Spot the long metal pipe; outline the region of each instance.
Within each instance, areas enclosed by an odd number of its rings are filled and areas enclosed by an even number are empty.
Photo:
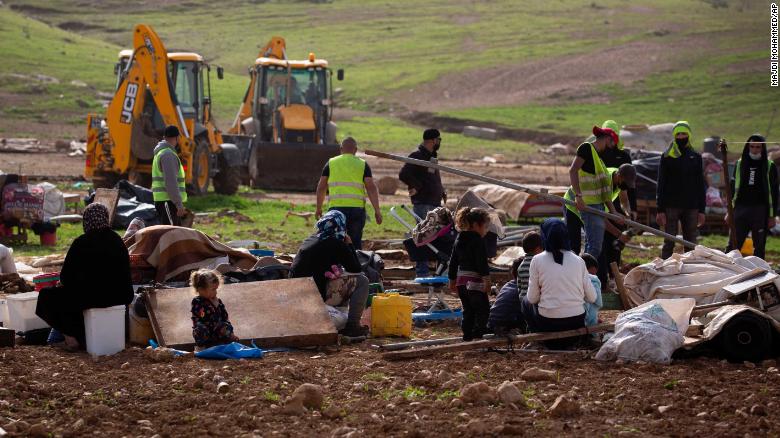
[[[565,198],[536,190],[511,182],[474,173],[430,162],[392,154],[370,150],[366,150],[364,154],[434,169],[453,174],[524,192],[557,202],[570,205],[576,207],[576,203],[565,199]],[[694,249],[696,244],[654,228],[628,219],[624,216],[614,214],[586,206],[584,210],[586,212],[599,215],[609,219],[621,221],[630,226],[656,235]]]

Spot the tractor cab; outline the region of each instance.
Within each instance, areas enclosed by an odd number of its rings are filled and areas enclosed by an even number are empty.
[[[328,123],[332,116],[331,95],[331,76],[327,61],[315,59],[312,53],[308,61],[290,61],[264,57],[258,58],[254,66],[256,76],[253,107],[255,128],[263,141],[275,143],[312,143],[319,144],[332,143],[336,140],[328,138]]]

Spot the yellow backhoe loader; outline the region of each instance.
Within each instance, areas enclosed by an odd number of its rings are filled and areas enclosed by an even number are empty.
[[[195,195],[206,194],[211,180],[217,193],[234,194],[240,185],[242,164],[239,150],[235,145],[223,143],[222,134],[215,126],[211,113],[210,66],[197,53],[181,52],[167,52],[159,37],[150,26],[139,24],[134,28],[133,49],[121,51],[115,69],[117,80],[115,94],[110,103],[105,118],[93,113],[88,115],[87,150],[84,176],[91,179],[96,187],[112,187],[119,179],[126,178],[138,184],[148,187],[151,181],[151,167],[154,147],[161,138],[165,125],[176,125],[182,134],[179,140],[179,155],[185,171],[188,192]],[[217,67],[218,78],[222,79],[222,68]]]
[[[225,140],[237,146],[246,165],[245,173],[253,187],[271,189],[303,191],[314,191],[322,169],[328,159],[340,153],[336,139],[336,126],[333,122],[332,73],[326,60],[317,58],[311,52],[306,60],[288,60],[286,54],[286,43],[282,37],[273,37],[260,52],[254,64],[249,70],[250,82],[241,106],[231,127],[224,136]],[[344,73],[340,68],[337,73],[337,79],[342,81]]]

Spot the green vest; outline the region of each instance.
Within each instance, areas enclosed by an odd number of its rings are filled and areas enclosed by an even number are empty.
[[[606,167],[597,153],[594,144],[586,142],[590,147],[594,164],[594,173],[585,172],[581,167],[578,171],[580,190],[582,191],[583,201],[588,205],[601,204],[611,200],[611,180]]]
[[[607,168],[610,183],[612,188],[611,199],[614,202],[619,196],[621,189],[615,185],[611,183],[614,175],[618,170],[617,168]],[[569,187],[564,196],[564,200],[565,199],[575,203],[575,198],[572,187]],[[565,208],[573,213],[582,220],[581,214],[579,210],[573,205],[565,204]]]
[[[161,149],[154,157],[152,165],[152,183],[151,187],[153,194],[153,201],[159,202],[172,200],[166,190],[163,171],[162,173],[160,160],[161,156],[166,153],[172,153],[179,161],[179,169],[177,181],[182,202],[187,202],[187,196],[185,182],[185,173],[178,156],[174,150],[169,147]]]
[[[328,186],[329,194],[329,207],[365,207],[366,190],[363,177],[366,165],[365,161],[352,154],[343,154],[333,158],[328,161],[329,169]]]
[[[768,159],[767,168],[767,173],[766,177],[767,185],[768,205],[769,207],[768,211],[769,217],[773,217],[774,215],[771,186],[770,177],[771,166],[773,165],[773,161]],[[735,206],[740,188],[741,184],[741,158],[737,160],[735,170],[735,188],[733,196],[732,205]]]

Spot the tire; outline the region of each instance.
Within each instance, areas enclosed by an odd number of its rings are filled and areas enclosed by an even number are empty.
[[[219,194],[228,195],[232,195],[236,193],[241,182],[241,175],[239,167],[230,167],[224,159],[220,159],[220,170],[213,179],[214,191]]]
[[[731,362],[742,362],[746,361],[757,362],[770,355],[772,348],[772,328],[767,320],[750,312],[744,312],[735,316],[728,321],[718,336],[720,351]]]
[[[210,176],[210,153],[207,144],[201,139],[197,139],[196,146],[192,158],[192,180],[187,186],[188,193],[194,196],[205,195],[208,191]]]

